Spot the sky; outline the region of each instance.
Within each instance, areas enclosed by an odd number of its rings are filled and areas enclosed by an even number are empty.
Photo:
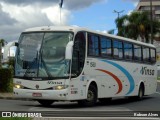
[[[59,6],[60,0],[0,0],[0,39],[4,39],[8,42],[18,40],[21,32],[28,28],[41,26],[68,25],[76,25],[81,27],[85,27],[93,30],[97,30],[101,31],[106,32],[112,29],[116,30],[115,19],[117,18],[118,14],[113,12],[114,10],[119,11],[125,10],[124,11],[124,12],[120,14],[120,16],[128,14],[132,11],[135,10],[137,3],[138,0],[63,0],[63,5],[61,11],[61,24],[60,21],[60,10]]]

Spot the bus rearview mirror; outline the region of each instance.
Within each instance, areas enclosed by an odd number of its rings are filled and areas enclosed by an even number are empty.
[[[19,45],[19,43],[17,42],[15,42],[15,46],[18,47]]]
[[[72,55],[73,45],[73,41],[72,41],[68,42],[68,43],[66,47],[65,58],[66,59],[71,60],[72,59]]]

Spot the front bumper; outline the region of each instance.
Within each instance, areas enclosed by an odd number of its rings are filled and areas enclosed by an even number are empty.
[[[39,99],[44,100],[42,99],[47,100],[69,100],[69,98],[68,89],[58,90],[36,90],[20,89],[14,88],[14,96],[15,98],[19,98],[34,99]],[[41,94],[41,96],[35,96],[32,94]]]

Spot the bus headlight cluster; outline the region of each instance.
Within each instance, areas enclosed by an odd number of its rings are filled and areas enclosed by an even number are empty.
[[[25,87],[19,84],[14,84],[14,88],[23,89]]]
[[[53,90],[60,90],[68,88],[68,85],[57,85],[59,86],[55,86],[54,85]]]

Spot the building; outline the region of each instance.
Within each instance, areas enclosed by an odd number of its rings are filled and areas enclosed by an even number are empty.
[[[160,21],[160,0],[139,0],[139,2],[136,8],[137,11],[150,11],[150,1],[152,1],[152,11],[153,19],[156,19]],[[157,36],[156,34],[154,38],[155,40],[160,42],[160,33],[157,33]]]
[[[137,11],[150,11],[151,9],[150,5],[151,5],[150,3],[152,2],[152,14],[153,19],[155,19],[159,21],[160,21],[160,0],[139,0],[139,2],[136,8]],[[158,62],[157,62],[159,66],[160,64],[160,33],[157,33],[154,37],[154,45],[156,46],[157,50],[157,58]]]
[[[156,19],[160,21],[160,0],[139,0],[139,2],[136,8],[136,10],[141,11],[150,11],[150,1],[152,1],[152,7],[153,19]]]

